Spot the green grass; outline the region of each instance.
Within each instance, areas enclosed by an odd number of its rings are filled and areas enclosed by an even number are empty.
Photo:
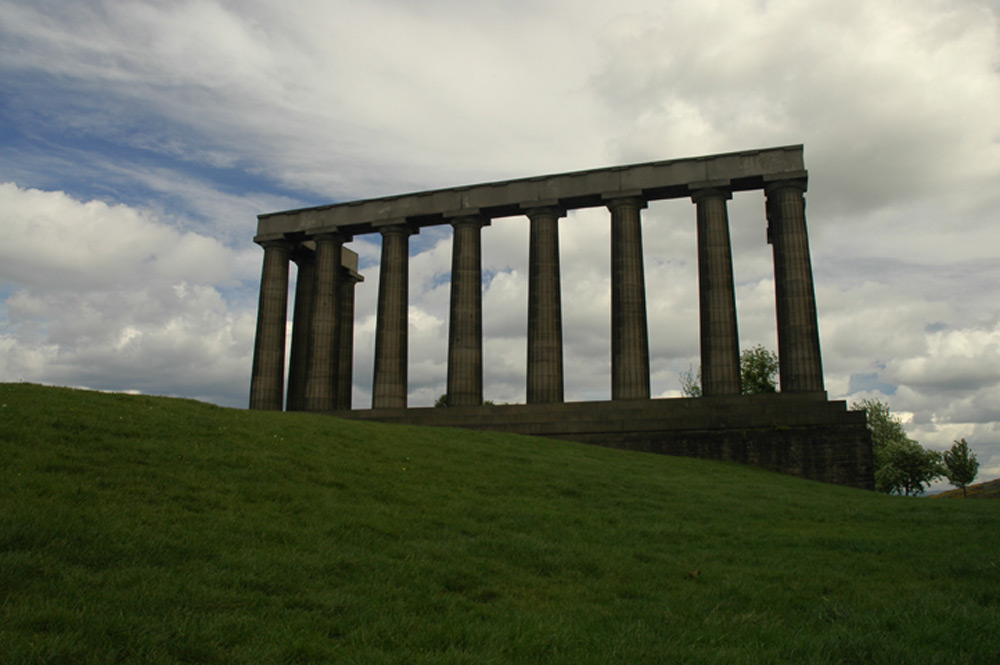
[[[308,415],[236,411],[184,400],[96,393],[0,383],[0,662],[7,663],[621,663],[997,663],[1000,654],[1000,514],[994,502],[946,501],[891,497],[791,478],[737,465],[640,454],[492,433],[389,426]]]

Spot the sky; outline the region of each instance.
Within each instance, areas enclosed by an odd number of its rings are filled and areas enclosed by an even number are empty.
[[[262,250],[252,242],[260,213],[458,185],[802,143],[810,176],[807,209],[826,386],[832,400],[884,400],[920,444],[939,451],[966,437],[981,462],[980,481],[1000,477],[1000,5],[994,0],[572,0],[185,0],[0,0],[0,379],[188,397],[243,409],[247,404]],[[679,375],[699,365],[695,210],[689,199],[651,203],[642,216],[653,395],[679,396]],[[610,398],[610,233],[608,212],[576,210],[560,222],[567,400]],[[523,403],[526,388],[527,218],[504,218],[483,229],[485,398]],[[411,238],[409,405],[429,405],[444,392],[451,237],[448,227],[434,227]],[[737,194],[729,204],[741,346],[776,347],[773,270],[761,191]],[[380,249],[378,235],[354,239],[365,281],[357,287],[354,405],[369,408]]]

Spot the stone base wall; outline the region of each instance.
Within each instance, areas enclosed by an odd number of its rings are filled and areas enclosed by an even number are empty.
[[[734,461],[813,480],[874,490],[872,443],[863,412],[848,411],[844,402],[827,400],[826,392],[764,395],[567,403],[341,411],[331,413],[340,417],[403,424],[484,429],[575,441],[634,451]]]

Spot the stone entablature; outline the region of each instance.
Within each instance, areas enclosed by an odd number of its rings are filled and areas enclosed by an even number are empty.
[[[691,197],[697,189],[720,186],[731,192],[763,189],[768,181],[785,179],[806,181],[806,173],[801,144],[774,148],[646,163],[519,179],[376,198],[259,215],[256,242],[284,238],[291,234],[313,235],[334,231],[354,235],[377,232],[379,226],[404,222],[417,227],[449,223],[449,218],[466,211],[492,218],[524,215],[526,208],[556,205],[567,209],[607,206],[607,199],[636,195],[648,201]]]

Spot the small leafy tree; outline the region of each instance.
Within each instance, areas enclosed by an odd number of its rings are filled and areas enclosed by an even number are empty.
[[[907,436],[900,421],[891,412],[888,405],[876,399],[866,399],[851,404],[851,410],[866,411],[868,427],[872,435],[876,490],[889,494],[916,495],[922,493],[931,482],[942,475],[941,455],[937,451],[928,451]]]
[[[440,395],[434,403],[434,407],[447,407],[448,405],[447,393]],[[486,400],[482,403],[485,405],[495,405],[495,402],[492,400]]]
[[[680,373],[680,379],[682,395],[686,397],[699,397],[702,395],[701,380],[701,368],[699,367],[696,374],[692,366],[687,371]]]
[[[941,453],[925,449],[912,439],[908,439],[905,443],[891,448],[889,452],[889,468],[896,470],[896,477],[892,486],[892,492],[909,496],[922,494],[931,483],[942,475]]]
[[[955,441],[951,448],[943,453],[944,473],[951,484],[963,490],[963,497],[967,497],[967,486],[973,482],[978,473],[979,467],[976,455],[972,453],[966,440],[962,439]]]
[[[762,345],[758,345],[751,348],[743,350],[740,356],[740,362],[742,394],[777,393],[776,377],[779,368],[777,355]],[[700,397],[702,393],[702,374],[701,367],[696,371],[690,366],[687,372],[680,372],[681,393],[687,397]]]
[[[762,345],[759,344],[751,348],[743,350],[740,356],[742,394],[772,393],[777,392],[776,376],[779,370],[778,358],[776,354]]]

